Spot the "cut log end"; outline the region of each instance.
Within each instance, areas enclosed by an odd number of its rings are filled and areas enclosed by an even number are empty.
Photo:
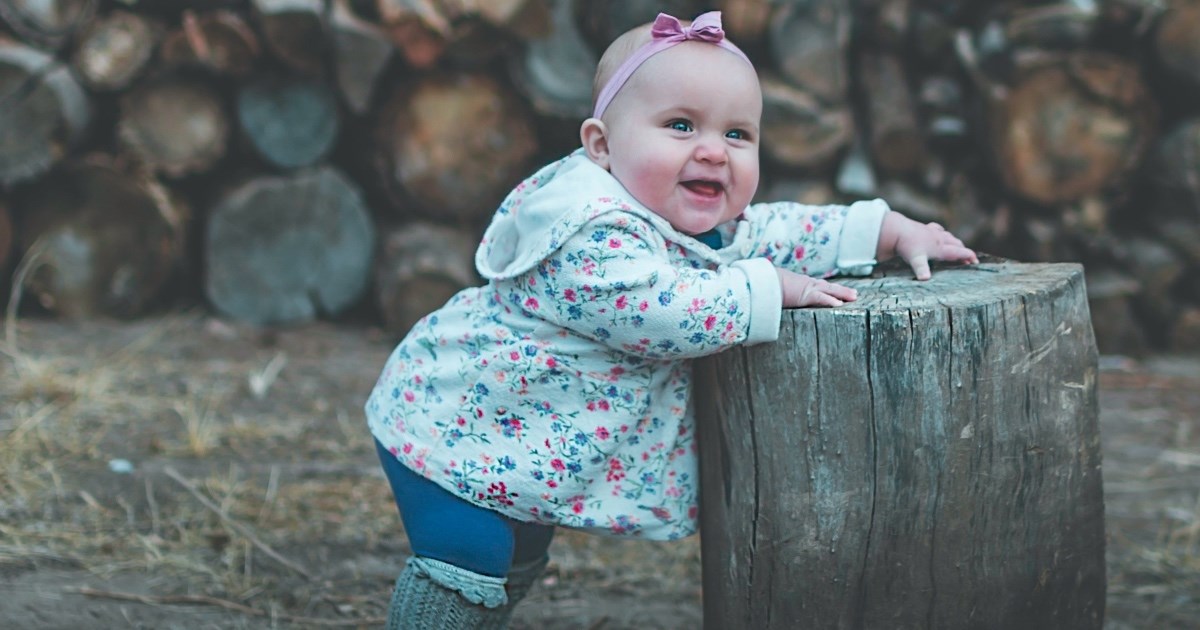
[[[225,154],[229,123],[224,105],[215,91],[204,83],[172,78],[143,85],[125,94],[120,101],[120,118],[118,122],[118,135],[124,148],[153,170],[175,177],[207,171]]]

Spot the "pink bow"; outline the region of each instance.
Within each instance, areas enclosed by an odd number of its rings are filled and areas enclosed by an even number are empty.
[[[710,11],[696,17],[690,26],[683,27],[681,21],[675,17],[664,13],[659,13],[652,26],[651,33],[653,39],[660,40],[676,41],[697,40],[713,43],[718,43],[724,39],[724,32],[721,25],[721,13],[717,11]]]

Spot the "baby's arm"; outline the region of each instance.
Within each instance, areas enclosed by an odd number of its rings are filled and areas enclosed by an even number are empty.
[[[967,263],[978,263],[978,258],[974,251],[966,247],[961,240],[936,223],[921,223],[905,217],[898,212],[890,211],[884,216],[876,252],[876,259],[883,261],[898,255],[911,266],[918,280],[928,280],[931,276],[929,260],[949,260]]]
[[[776,267],[776,271],[779,277],[782,295],[783,307],[838,306],[857,299],[857,291],[843,285],[801,274],[785,269]]]

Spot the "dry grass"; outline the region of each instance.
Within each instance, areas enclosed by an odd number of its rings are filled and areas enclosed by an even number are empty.
[[[159,621],[184,619],[180,601],[225,614],[212,626],[257,628],[369,622],[381,615],[394,572],[406,551],[388,491],[378,474],[360,413],[361,402],[390,346],[387,341],[311,330],[270,334],[238,330],[186,313],[133,324],[7,323],[0,358],[0,573],[66,570],[82,576],[80,586],[136,575],[150,576],[144,584],[152,595],[124,607],[163,609]],[[1176,377],[1147,380],[1130,372],[1103,380],[1110,630],[1200,627],[1200,396],[1199,378]],[[697,608],[700,598],[698,541],[615,545],[607,539],[566,532],[556,538],[553,571],[531,598],[534,612],[544,609],[608,628],[620,625],[595,616],[596,600],[668,606],[661,615]],[[108,468],[112,459],[129,459],[135,471],[124,475]]]

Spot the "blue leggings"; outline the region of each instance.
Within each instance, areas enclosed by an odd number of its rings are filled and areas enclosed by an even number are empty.
[[[516,521],[497,512],[476,506],[456,496],[404,466],[376,440],[376,449],[391,487],[414,555],[441,561],[482,575],[505,577],[512,566],[525,564],[541,559],[546,553],[555,531],[552,526]]]

